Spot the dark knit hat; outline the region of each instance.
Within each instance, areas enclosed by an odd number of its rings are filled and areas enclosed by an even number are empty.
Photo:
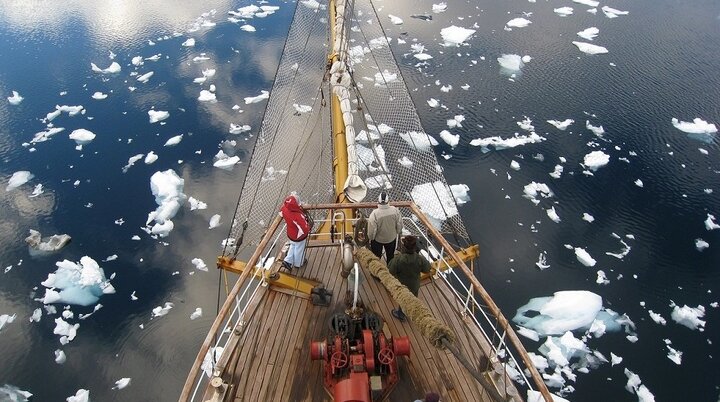
[[[387,204],[389,199],[388,194],[384,191],[383,191],[379,194],[378,199],[378,203],[381,204]]]
[[[402,242],[403,246],[405,252],[410,253],[414,253],[416,249],[417,239],[415,236],[409,235],[402,238]]]

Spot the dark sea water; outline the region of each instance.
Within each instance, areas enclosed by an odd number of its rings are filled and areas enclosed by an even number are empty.
[[[698,140],[672,127],[671,118],[720,123],[720,3],[713,0],[620,0],[606,5],[630,12],[613,20],[571,1],[516,1],[449,1],[446,13],[431,13],[432,1],[378,1],[378,13],[400,16],[405,24],[386,27],[389,37],[406,41],[393,47],[427,132],[437,139],[451,117],[464,114],[463,127],[450,130],[462,138],[454,149],[442,143],[436,149],[449,184],[468,184],[471,200],[460,209],[473,240],[481,246],[479,277],[508,318],[530,299],[563,290],[589,290],[602,296],[605,307],[629,316],[636,325],[637,342],[631,342],[620,332],[587,341],[591,349],[624,357],[620,365],[605,364],[568,382],[576,391],[565,396],[572,401],[635,401],[639,398],[625,390],[625,368],[635,372],[658,401],[717,401],[720,388],[718,310],[720,275],[720,230],[707,231],[703,223],[709,213],[720,217],[720,147],[715,136]],[[94,401],[175,401],[200,344],[215,315],[217,292],[225,287],[213,265],[230,223],[265,102],[246,105],[243,99],[270,89],[295,3],[270,0],[281,9],[267,17],[248,20],[257,32],[246,32],[227,20],[227,12],[252,3],[244,1],[209,1],[178,4],[156,1],[35,3],[6,1],[0,7],[0,170],[4,186],[15,171],[29,170],[35,178],[13,191],[0,191],[0,268],[10,267],[0,278],[0,313],[18,316],[0,332],[0,382],[32,392],[36,401],[64,400],[83,387]],[[77,261],[83,256],[92,256],[112,279],[117,293],[100,297],[103,308],[83,321],[76,318],[93,307],[71,306],[79,326],[77,338],[64,347],[53,333],[55,315],[44,315],[39,323],[28,321],[45,291],[40,284],[62,259]],[[170,236],[155,241],[142,230],[149,212],[157,208],[149,186],[151,174],[172,168],[185,181],[184,193],[209,204],[206,210],[180,209]],[[473,139],[497,135],[510,138],[526,115],[546,142],[486,153],[468,143]],[[72,243],[54,255],[32,258],[24,241],[29,229],[72,235]],[[26,147],[55,105],[84,105],[84,115],[56,117],[52,124],[66,129],[48,141]],[[670,304],[705,307],[703,332],[673,322]],[[593,43],[606,47],[610,53],[590,56],[573,47],[577,32],[593,26],[601,31]],[[464,47],[441,47],[440,29],[453,25],[477,30]],[[496,59],[505,53],[533,57],[513,80],[501,71]],[[213,167],[214,156],[228,138],[237,141],[235,148],[223,147],[242,159],[231,172]],[[536,206],[523,197],[523,187],[533,181],[547,184],[556,195]],[[610,155],[610,162],[590,176],[583,174],[582,157],[595,149]],[[79,152],[68,134],[81,127],[98,135]],[[580,264],[565,244],[585,248],[598,262],[593,268]],[[417,40],[433,58],[418,68],[409,48]],[[154,151],[160,158],[149,166],[141,160],[123,173],[129,157]],[[504,23],[529,11],[530,26],[504,31]],[[104,69],[114,60],[121,65],[120,73],[103,75],[91,71],[90,62]],[[613,234],[621,235],[632,251],[621,260],[605,254],[623,248]],[[165,124],[148,122],[148,109],[170,111]],[[681,366],[668,359],[665,339],[683,353]],[[215,84],[217,103],[198,102],[198,94]],[[251,133],[228,135],[230,123],[251,125]],[[153,307],[175,303],[169,314],[151,320]],[[544,121],[569,119],[576,122],[562,132]],[[587,119],[607,131],[600,139],[584,128]],[[549,177],[560,157],[567,159],[561,179]],[[217,71],[205,84],[192,83],[208,67]],[[543,250],[551,267],[541,272],[534,264]],[[210,267],[209,273],[194,269],[192,258],[202,258]],[[127,388],[112,391],[114,382],[126,376],[133,379]],[[562,221],[554,224],[544,212],[553,204]],[[56,348],[65,351],[68,360],[60,366],[53,361]],[[571,6],[575,14],[560,18],[552,9]],[[25,99],[17,106],[6,101],[14,89]],[[179,146],[163,147],[167,139],[183,133]],[[222,226],[209,230],[208,220],[220,213]],[[649,309],[668,320],[663,326],[650,319]],[[605,271],[609,284],[596,284],[597,270]],[[136,68],[131,59],[159,55]],[[698,237],[711,245],[701,253],[694,245]],[[44,194],[29,198],[36,184],[43,184]],[[155,72],[146,84],[134,75]],[[429,108],[429,98],[438,99],[445,107]],[[204,311],[201,319],[189,320],[198,306]],[[432,20],[411,18],[412,13],[432,15]],[[97,90],[109,96],[102,101],[91,97]],[[526,340],[527,349],[535,352],[540,344]],[[581,219],[584,212],[595,216],[592,224]],[[189,37],[197,40],[194,47],[181,46]],[[521,165],[519,172],[509,167],[513,159]],[[454,88],[446,94],[439,87],[450,84]],[[192,61],[203,53],[209,60]],[[101,262],[115,253],[117,260]]]

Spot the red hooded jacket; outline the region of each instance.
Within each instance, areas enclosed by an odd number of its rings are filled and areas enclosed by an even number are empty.
[[[287,231],[287,237],[293,241],[302,241],[309,235],[310,227],[303,210],[298,203],[297,198],[291,195],[286,198],[281,209],[281,213],[286,223]]]

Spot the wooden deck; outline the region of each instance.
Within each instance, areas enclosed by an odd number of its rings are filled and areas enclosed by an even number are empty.
[[[260,301],[252,307],[251,314],[222,376],[231,385],[224,401],[332,401],[323,386],[322,362],[310,360],[310,345],[312,341],[324,339],[328,332],[328,319],[337,311],[343,310],[347,282],[340,277],[340,250],[338,246],[314,247],[310,245],[307,249],[308,264],[297,273],[301,277],[313,279],[323,283],[333,294],[331,305],[327,307],[313,306],[309,300],[265,287]],[[368,272],[363,272],[364,278],[361,287],[361,297],[365,305],[383,318],[387,330],[394,336],[408,336],[411,343],[411,356],[399,358],[400,381],[387,400],[407,402],[423,398],[425,393],[431,391],[439,393],[442,401],[490,401],[483,388],[463,367],[451,353],[434,348],[407,322],[401,323],[389,313],[396,306],[381,283],[371,278]],[[419,295],[437,317],[455,331],[457,338],[456,345],[469,361],[478,366],[484,351],[489,347],[478,335],[478,330],[466,324],[454,307],[456,303],[447,285],[441,280],[424,283]],[[499,385],[501,395],[506,392]]]

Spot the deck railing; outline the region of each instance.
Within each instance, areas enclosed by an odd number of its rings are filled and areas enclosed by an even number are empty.
[[[390,204],[403,209],[407,209],[418,219],[404,218],[406,226],[414,235],[422,237],[428,247],[428,253],[440,266],[433,280],[442,280],[448,285],[457,301],[461,314],[472,322],[490,346],[488,363],[495,367],[502,366],[501,374],[505,379],[512,378],[522,386],[540,393],[546,402],[552,402],[552,397],[517,335],[492,299],[469,268],[438,230],[431,223],[413,202],[394,202]],[[278,216],[268,229],[247,264],[235,285],[229,293],[196,357],[181,394],[179,401],[195,401],[199,391],[204,394],[204,388],[210,384],[210,378],[202,374],[201,366],[208,353],[212,358],[212,377],[219,376],[227,363],[232,348],[240,341],[247,313],[262,286],[267,286],[264,273],[271,254],[275,251],[282,236],[281,221]],[[338,222],[335,210],[376,208],[375,203],[358,203],[354,204],[320,204],[303,206],[308,210],[331,210],[331,220]],[[224,351],[219,359],[215,360],[215,349],[221,346]],[[332,240],[328,234],[321,234],[318,238]],[[246,280],[251,274],[260,280]],[[337,233],[338,240],[342,238],[342,233]]]

